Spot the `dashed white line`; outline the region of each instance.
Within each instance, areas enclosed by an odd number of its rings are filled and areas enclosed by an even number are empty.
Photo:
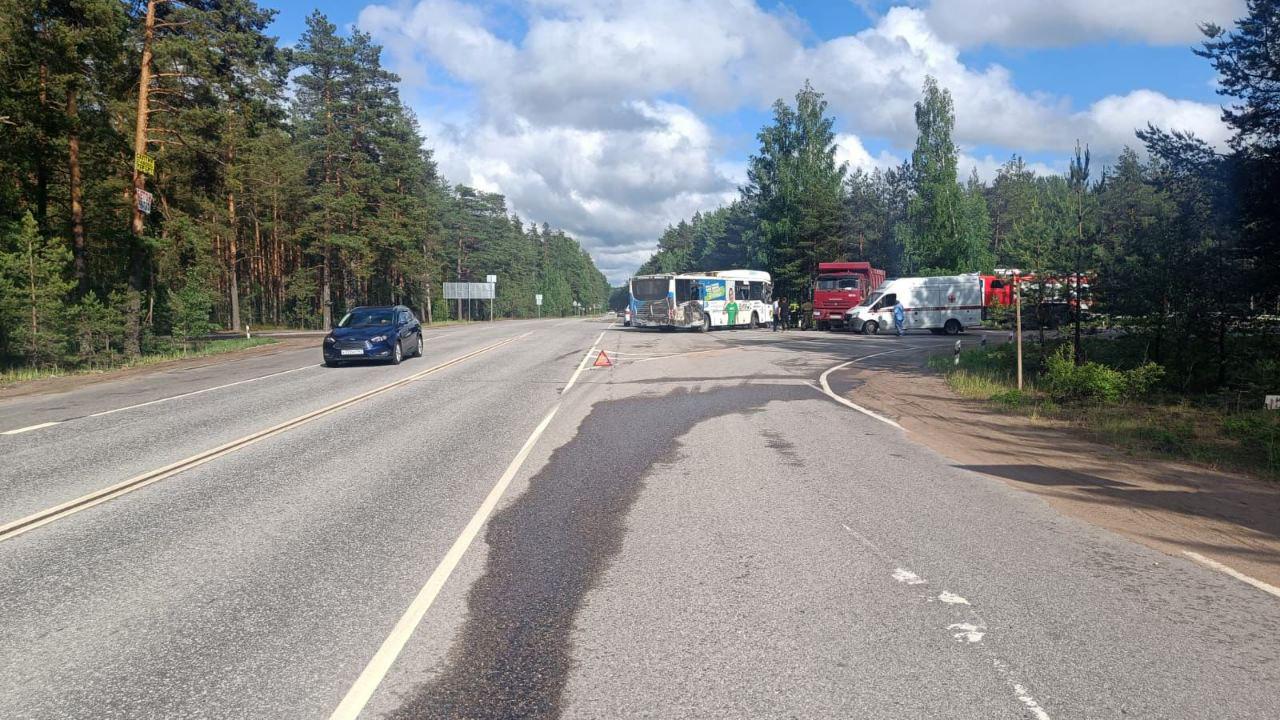
[[[893,573],[893,578],[897,581],[909,585],[913,585],[926,584],[927,581],[921,578],[915,573],[909,570],[902,568],[897,568]]]
[[[25,427],[2,432],[0,432],[0,435],[15,435],[48,427],[60,424],[64,421],[52,421]]]
[[[1199,563],[1237,579],[1276,597],[1280,597],[1280,588],[1239,572],[1228,566],[1192,551],[1183,551],[1185,555]]]
[[[948,591],[944,591],[938,596],[938,600],[947,604],[957,604],[970,605],[969,601],[963,597]]]

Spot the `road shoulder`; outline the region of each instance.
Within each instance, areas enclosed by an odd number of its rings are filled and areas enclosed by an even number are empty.
[[[1001,413],[982,402],[957,397],[942,378],[924,368],[899,365],[893,368],[849,368],[835,384],[836,391],[901,423],[912,439],[947,457],[960,467],[997,478],[1042,497],[1061,512],[1118,533],[1169,554],[1186,558],[1188,552],[1199,553],[1272,585],[1280,584],[1280,486],[1246,476],[1167,460],[1132,456],[1089,440],[1076,431],[1051,421]]]

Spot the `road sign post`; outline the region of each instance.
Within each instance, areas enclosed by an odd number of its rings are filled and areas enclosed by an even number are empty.
[[[540,313],[543,300],[543,294],[535,294],[535,302],[537,309],[537,317],[540,318]]]

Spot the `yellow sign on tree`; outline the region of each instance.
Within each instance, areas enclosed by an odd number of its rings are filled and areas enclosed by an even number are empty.
[[[135,161],[135,169],[145,175],[154,176],[155,168],[155,163],[154,158],[144,153],[136,156]]]

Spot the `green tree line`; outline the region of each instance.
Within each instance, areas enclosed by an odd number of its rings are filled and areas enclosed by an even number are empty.
[[[275,13],[249,0],[0,0],[0,365],[98,365],[158,348],[171,336],[187,338],[248,324],[328,328],[349,306],[400,302],[437,321],[457,313],[442,297],[443,282],[498,276],[497,316],[534,316],[534,294],[544,294],[543,314],[560,315],[606,302],[609,286],[586,252],[562,231],[526,223],[508,211],[504,197],[449,183],[439,175],[412,113],[399,98],[397,77],[381,65],[381,49],[362,31],[344,35],[317,11],[296,46],[286,49],[265,32]]]
[[[1149,357],[1176,369],[1171,378],[1187,387],[1227,384],[1233,366],[1254,368],[1251,358],[1234,356],[1229,337],[1254,336],[1253,353],[1275,353],[1276,316],[1280,314],[1280,100],[1275,90],[1280,67],[1280,1],[1249,0],[1247,16],[1232,29],[1204,26],[1206,41],[1195,52],[1213,64],[1228,102],[1222,117],[1236,132],[1225,153],[1187,132],[1150,126],[1136,132],[1137,149],[1127,147],[1110,167],[1091,167],[1089,148],[1078,141],[1066,174],[1038,175],[1016,154],[986,183],[975,172],[959,180],[958,149],[952,137],[956,114],[949,92],[927,77],[914,113],[919,136],[910,158],[895,168],[852,171],[836,162],[833,123],[821,93],[806,83],[791,105],[781,100],[774,104],[772,121],[758,132],[759,150],[750,159],[747,182],[736,201],[668,227],[639,274],[744,267],[769,270],[775,277],[776,293],[795,300],[809,297],[818,262],[866,259],[894,276],[945,274],[1015,269],[1041,277],[1090,277],[1092,309],[1149,338]],[[1031,292],[1045,297],[1051,289],[1032,287]]]

